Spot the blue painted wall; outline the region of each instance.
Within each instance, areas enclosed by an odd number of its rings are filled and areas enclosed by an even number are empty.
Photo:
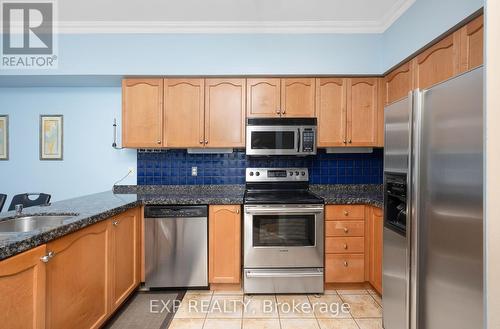
[[[390,28],[385,31],[382,38],[383,55],[382,72],[386,71],[442,34],[484,6],[484,0],[417,0]]]
[[[5,207],[7,207],[13,194],[28,192],[44,192],[52,194],[53,201],[111,189],[114,182],[126,174],[129,167],[136,168],[136,150],[114,150],[111,146],[113,135],[112,129],[113,117],[121,117],[121,88],[112,88],[0,88],[0,114],[9,114],[10,142],[10,161],[0,161],[0,192],[10,195]],[[64,161],[39,161],[39,118],[39,114],[64,114]],[[134,173],[125,183],[136,184],[136,177]]]
[[[138,152],[138,159],[137,163],[138,171],[137,184],[142,185],[194,185],[217,184],[245,184],[245,168],[250,167],[288,168],[293,167],[308,168],[310,173],[310,182],[314,184],[382,184],[383,154],[382,149],[376,149],[373,153],[361,154],[328,154],[323,150],[319,150],[317,155],[300,158],[294,157],[247,157],[244,151],[240,150],[229,154],[189,154],[184,150],[173,150],[158,152]],[[194,165],[198,171],[198,176],[191,176],[191,169]]]

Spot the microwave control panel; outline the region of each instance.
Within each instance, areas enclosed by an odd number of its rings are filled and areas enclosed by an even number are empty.
[[[315,131],[312,129],[304,129],[302,133],[302,152],[312,152],[314,151],[315,139]]]

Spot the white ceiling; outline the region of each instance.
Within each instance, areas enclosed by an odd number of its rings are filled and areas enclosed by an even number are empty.
[[[382,33],[405,11],[417,0],[141,0],[85,0],[65,0],[56,2],[60,32],[87,32],[106,33],[110,32],[167,33],[327,33]]]

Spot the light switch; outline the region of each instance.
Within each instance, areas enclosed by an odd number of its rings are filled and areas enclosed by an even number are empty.
[[[195,166],[194,165],[191,169],[191,175],[193,176],[197,176],[197,167]]]

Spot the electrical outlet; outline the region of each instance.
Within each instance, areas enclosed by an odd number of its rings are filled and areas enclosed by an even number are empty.
[[[191,175],[193,176],[197,176],[197,167],[195,166],[194,165],[191,169]]]

